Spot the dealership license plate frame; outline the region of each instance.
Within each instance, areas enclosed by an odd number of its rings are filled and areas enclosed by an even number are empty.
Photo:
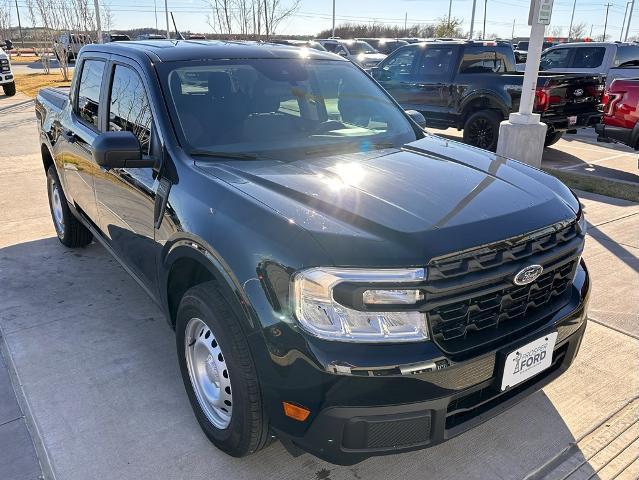
[[[501,391],[504,391],[522,383],[547,369],[551,366],[554,348],[556,343],[558,333],[555,331],[540,337],[514,350],[507,354],[503,364],[502,373]],[[526,359],[527,363],[529,358],[533,358],[531,366],[520,366],[521,359]],[[543,358],[535,362],[535,354],[540,354],[545,351]]]

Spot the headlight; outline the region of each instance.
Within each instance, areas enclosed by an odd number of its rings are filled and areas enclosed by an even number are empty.
[[[428,339],[428,330],[424,313],[414,311],[397,311],[399,307],[416,304],[423,299],[421,291],[410,287],[425,279],[425,272],[424,268],[404,269],[381,269],[375,270],[330,268],[314,268],[299,272],[294,276],[292,286],[292,296],[296,318],[304,329],[313,335],[330,340],[353,342],[405,342],[422,341]],[[344,306],[334,299],[334,290],[338,285],[346,282],[350,285],[361,286],[364,290],[358,300],[364,310],[358,310]]]

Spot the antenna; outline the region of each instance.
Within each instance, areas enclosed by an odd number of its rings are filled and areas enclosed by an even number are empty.
[[[185,40],[184,36],[178,31],[174,17],[173,12],[170,13],[176,34],[176,39],[183,40]]]

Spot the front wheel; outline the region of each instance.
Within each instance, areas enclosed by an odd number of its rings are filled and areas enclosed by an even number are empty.
[[[240,457],[253,453],[265,446],[268,440],[268,422],[263,408],[261,393],[253,360],[250,353],[247,340],[240,326],[239,320],[228,303],[218,291],[214,281],[194,286],[186,292],[178,307],[176,327],[176,342],[181,373],[188,397],[196,417],[202,429],[212,443],[231,456]]]
[[[487,150],[495,151],[497,147],[497,143],[499,132],[499,127],[502,117],[499,113],[491,110],[482,110],[474,113],[469,116],[464,124],[463,137],[464,142],[471,145]]]
[[[10,83],[3,85],[3,90],[5,95],[8,96],[14,96],[16,93],[16,86],[15,81]]]
[[[91,243],[93,237],[91,232],[74,216],[70,209],[60,183],[55,167],[51,165],[47,172],[48,194],[50,209],[55,229],[60,242],[66,246],[71,248],[82,247]]]

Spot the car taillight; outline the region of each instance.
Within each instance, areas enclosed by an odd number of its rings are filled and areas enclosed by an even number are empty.
[[[545,112],[551,105],[555,105],[561,103],[563,97],[556,95],[550,95],[549,91],[541,87],[538,87],[535,92],[535,98],[534,107],[535,111],[540,112]]]

